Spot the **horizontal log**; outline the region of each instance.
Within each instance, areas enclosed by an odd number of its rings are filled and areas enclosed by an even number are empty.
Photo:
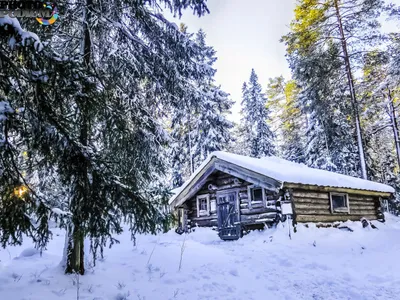
[[[349,197],[349,201],[355,203],[375,203],[375,200],[362,199],[358,199],[352,198]]]
[[[240,212],[243,215],[248,215],[264,213],[271,212],[275,212],[278,210],[269,208],[263,207],[265,208],[249,209],[241,209]]]
[[[217,215],[215,214],[211,216],[204,216],[200,217],[194,216],[190,218],[187,218],[193,221],[197,221],[210,220],[217,220]]]
[[[366,202],[351,202],[351,201],[349,202],[350,208],[364,209],[364,208],[369,209],[374,209],[378,207],[375,203],[371,202],[370,203]]]
[[[194,227],[198,226],[201,227],[210,227],[218,225],[218,223],[216,219],[214,220],[195,220],[197,221],[192,220],[191,222],[191,226]]]
[[[332,192],[345,193],[358,195],[377,196],[386,197],[390,197],[392,193],[374,191],[364,190],[354,189],[350,188],[328,187],[326,186],[310,185],[290,183],[284,183],[284,187],[288,188],[318,192]]]
[[[261,219],[252,220],[254,219],[244,220],[243,219],[240,223],[243,225],[249,226],[250,225],[259,225],[261,223],[273,223],[275,222],[275,218],[263,218]]]
[[[248,199],[246,198],[248,198],[248,194],[246,190],[246,192],[241,192],[243,191],[239,192],[239,198],[243,199],[244,198]]]
[[[353,215],[366,215],[377,214],[377,211],[374,209],[368,209],[364,210],[358,209],[354,209],[350,208],[350,214]]]
[[[300,198],[296,198],[295,200],[294,198],[295,207],[301,207],[301,205],[326,205],[330,206],[330,201],[328,200],[310,199]],[[349,203],[350,207],[356,206],[357,207],[361,206],[362,207],[376,207],[376,202],[368,201],[361,201],[349,199]]]
[[[295,205],[297,205],[297,203],[304,203],[321,204],[326,204],[330,205],[330,200],[328,199],[323,199],[325,200],[320,199],[302,198],[295,198],[294,201]]]
[[[357,216],[355,215],[299,215],[299,213],[296,217],[296,221],[299,222],[325,222],[346,221],[348,220],[353,221],[357,221],[361,220],[362,216],[369,220],[376,220],[378,216],[374,215]]]
[[[238,166],[222,159],[217,158],[214,164],[215,168],[221,171],[232,175],[238,177],[247,182],[251,182],[258,186],[262,187],[266,189],[274,191],[278,191],[281,187],[281,182],[278,181],[272,178],[268,177],[256,172],[249,169]]]
[[[303,215],[330,215],[332,214],[329,209],[308,209],[310,208],[304,209],[298,209],[296,206],[295,212],[296,214]]]
[[[219,177],[213,181],[215,185],[220,186],[234,183],[234,182],[236,178],[237,177],[229,176],[228,177],[224,177],[224,178]]]
[[[352,194],[348,194],[348,197],[356,200],[375,201],[374,200],[376,199],[378,198],[371,196],[373,195],[364,195]]]
[[[296,207],[295,213],[299,215],[358,215],[369,215],[374,214],[377,212],[374,210],[352,210],[350,207],[350,214],[346,213],[338,213],[340,212],[331,213],[331,211],[327,209],[327,210],[307,209],[297,209]]]
[[[248,207],[248,203],[240,203],[240,208],[247,208]]]
[[[251,215],[241,215],[241,221],[249,221],[253,220],[254,221],[258,219],[269,218],[273,219],[275,218],[277,213],[275,212],[268,212],[270,213],[266,213]]]
[[[330,205],[327,203],[323,204],[307,203],[297,203],[299,204],[295,204],[296,211],[300,209],[309,209],[324,210],[328,210],[330,209]]]
[[[292,195],[293,195],[294,198],[303,198],[320,199],[329,199],[329,194],[327,193],[322,193],[303,191],[305,192],[297,191],[293,191]]]
[[[251,203],[251,208],[253,209],[257,208],[261,208],[265,207],[264,203]]]

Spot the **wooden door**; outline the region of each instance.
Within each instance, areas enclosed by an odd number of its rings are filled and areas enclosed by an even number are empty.
[[[240,235],[241,229],[237,204],[237,193],[238,192],[234,191],[217,194],[217,203],[218,225],[218,229],[220,238],[224,240],[235,240],[239,239]]]

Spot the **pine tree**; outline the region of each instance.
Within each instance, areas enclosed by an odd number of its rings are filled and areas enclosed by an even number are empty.
[[[306,57],[315,56],[319,53],[331,47],[330,44],[334,44],[338,51],[334,58],[340,64],[334,68],[340,69],[341,76],[345,76],[347,82],[346,91],[348,95],[346,100],[350,102],[352,111],[352,117],[356,134],[356,140],[358,149],[359,163],[362,177],[367,179],[367,172],[365,159],[363,135],[360,122],[360,107],[355,76],[360,67],[360,59],[365,51],[370,47],[376,45],[381,40],[377,30],[379,26],[378,18],[383,8],[383,2],[379,0],[337,0],[327,1],[301,0],[297,5],[295,11],[295,19],[291,24],[291,33],[282,38],[287,43],[289,55],[293,56]],[[332,73],[338,71],[331,69]]]
[[[242,117],[243,115],[242,123],[245,127],[246,133],[244,137],[248,142],[249,154],[254,157],[270,156],[275,154],[275,147],[273,143],[274,136],[267,122],[269,121],[269,111],[267,107],[267,100],[258,81],[258,77],[253,69],[252,69],[249,82],[244,84],[242,90]]]

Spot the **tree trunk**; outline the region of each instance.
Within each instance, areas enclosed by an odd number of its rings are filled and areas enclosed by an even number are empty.
[[[65,274],[77,274],[84,275],[85,270],[84,267],[84,237],[77,227],[74,226],[73,230],[69,232],[67,249],[67,262],[65,268]]]
[[[77,175],[81,177],[77,184],[80,185],[79,189],[81,194],[77,196],[77,201],[74,205],[74,214],[72,222],[73,224],[73,229],[67,232],[72,232],[68,238],[68,243],[67,260],[65,273],[69,274],[74,273],[84,275],[85,271],[84,266],[84,240],[85,234],[81,224],[81,209],[82,203],[87,203],[89,195],[88,169],[88,165],[86,157],[82,156],[79,164],[81,172]],[[83,14],[83,35],[81,47],[83,58],[83,62],[86,68],[89,69],[91,54],[91,44],[90,33],[88,23],[91,16],[91,12],[92,0],[87,0],[86,3]],[[80,142],[84,147],[88,146],[89,130],[89,115],[86,98],[90,88],[85,82],[82,89],[83,95],[83,99],[78,99],[78,105],[80,109],[81,118],[80,131]]]
[[[392,125],[392,129],[393,131],[395,144],[396,148],[397,160],[398,165],[400,168],[400,144],[398,131],[398,127],[396,114],[392,97],[391,92],[391,91],[388,87],[388,93],[387,95],[389,104],[390,112],[390,117]]]
[[[346,71],[351,98],[352,105],[356,128],[357,140],[358,147],[360,160],[360,165],[363,179],[367,179],[367,174],[363,143],[362,132],[361,128],[358,108],[358,104],[355,91],[354,84],[349,56],[347,48],[347,44],[345,35],[343,29],[341,17],[338,2],[340,0],[334,0],[334,2],[340,35],[341,42],[345,64]]]
[[[191,114],[190,116],[191,112],[188,108],[188,136],[189,150],[190,168],[190,174],[191,176],[194,172],[194,164],[192,150],[191,132]]]

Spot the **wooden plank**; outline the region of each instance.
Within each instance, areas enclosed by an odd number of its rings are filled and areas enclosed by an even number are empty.
[[[300,197],[298,198],[319,199],[325,199],[329,200],[329,194],[327,193],[321,193],[305,191],[298,191],[294,190],[292,194],[294,198]]]
[[[301,198],[295,198],[293,199],[297,206],[298,203],[304,203],[321,204],[325,204],[330,205],[330,203],[329,199],[323,200],[319,199]]]
[[[253,209],[255,208],[249,209],[241,209],[240,211],[242,215],[248,215],[264,213],[271,212],[275,212],[276,214],[277,210],[275,209],[267,208],[263,207],[265,208],[261,208]]]
[[[309,185],[293,183],[288,183],[286,182],[282,185],[287,188],[298,189],[317,192],[341,192],[351,194],[361,195],[374,196],[389,197],[393,194],[386,192],[373,191],[365,190],[361,190],[348,188],[330,187],[327,186]]]
[[[378,216],[374,215],[366,215],[362,216],[352,215],[302,215],[298,214],[296,217],[296,221],[299,222],[326,222],[345,221],[349,220],[354,221],[359,221],[363,217],[367,218],[369,220],[376,220]]]

